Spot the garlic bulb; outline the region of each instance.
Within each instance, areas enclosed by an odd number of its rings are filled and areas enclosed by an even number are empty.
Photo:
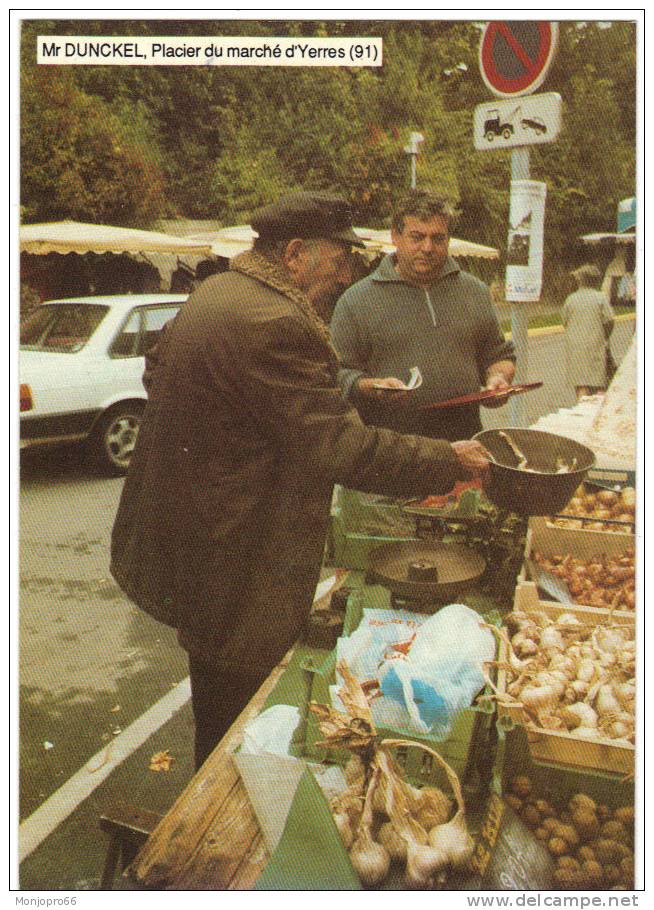
[[[334,821],[342,840],[346,850],[349,850],[353,843],[354,836],[349,816],[346,812],[336,812],[333,816]]]
[[[390,856],[385,847],[373,840],[368,827],[363,827],[359,832],[350,850],[350,858],[353,866],[362,883],[366,886],[373,887],[381,883],[387,875],[390,865]]]
[[[404,838],[398,833],[391,821],[383,823],[377,835],[379,842],[388,852],[391,860],[396,860],[401,862],[405,862],[407,858],[407,844]]]
[[[586,728],[597,729],[597,714],[591,706],[582,702],[578,702],[567,707],[561,711],[561,716],[569,729],[575,729],[576,734],[580,734],[580,728]]]
[[[463,866],[471,859],[474,849],[474,842],[467,829],[464,814],[460,809],[451,821],[443,825],[434,828],[430,831],[429,838],[431,847],[440,854],[441,860],[439,868],[449,865],[457,867]]]
[[[398,831],[407,841],[407,878],[412,887],[431,887],[441,873],[448,867],[463,867],[470,859],[474,849],[474,842],[468,831],[465,820],[465,809],[459,780],[456,774],[439,754],[422,743],[415,743],[418,747],[426,751],[436,759],[446,772],[458,809],[455,815],[450,821],[432,828],[428,837],[428,845],[422,844],[416,839],[407,818],[403,816],[401,809],[402,794],[393,790],[393,795],[398,801],[388,807]],[[385,740],[381,747],[396,745],[402,741],[392,740]]]
[[[350,851],[350,860],[363,885],[374,887],[382,882],[388,873],[390,862],[390,857],[386,848],[374,840],[371,833],[373,817],[373,802],[380,776],[380,769],[376,767],[371,779],[366,796],[360,823]]]

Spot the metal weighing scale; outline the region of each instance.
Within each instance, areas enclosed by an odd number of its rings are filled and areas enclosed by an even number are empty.
[[[522,563],[527,525],[527,518],[505,510],[482,506],[471,514],[459,509],[446,512],[411,502],[404,504],[403,511],[415,519],[416,541],[391,542],[370,550],[366,581],[386,587],[390,592],[392,607],[432,613],[444,605],[467,593],[478,592],[511,605],[516,577]]]

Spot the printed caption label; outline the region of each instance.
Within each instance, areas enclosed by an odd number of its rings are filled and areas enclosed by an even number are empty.
[[[186,38],[172,37],[152,38],[117,36],[94,37],[84,36],[39,36],[37,40],[37,63],[47,65],[121,65],[286,66],[382,66],[382,38],[326,38],[198,37]]]

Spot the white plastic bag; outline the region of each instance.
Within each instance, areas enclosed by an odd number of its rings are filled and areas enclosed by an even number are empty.
[[[461,711],[470,706],[475,696],[484,685],[483,664],[495,658],[496,643],[492,632],[481,627],[482,618],[477,612],[462,604],[450,604],[431,617],[424,617],[404,611],[366,611],[359,629],[348,639],[339,640],[336,656],[344,658],[358,680],[379,679],[382,697],[374,699],[371,704],[373,719],[376,725],[415,735],[428,735],[435,740],[444,740],[450,735],[453,723]],[[334,704],[337,689],[336,685],[331,692]]]

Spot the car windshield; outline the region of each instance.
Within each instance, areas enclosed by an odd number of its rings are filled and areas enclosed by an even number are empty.
[[[108,306],[69,303],[40,306],[22,321],[20,332],[20,348],[26,350],[38,350],[56,352],[76,352],[82,349],[89,340],[108,311]]]

